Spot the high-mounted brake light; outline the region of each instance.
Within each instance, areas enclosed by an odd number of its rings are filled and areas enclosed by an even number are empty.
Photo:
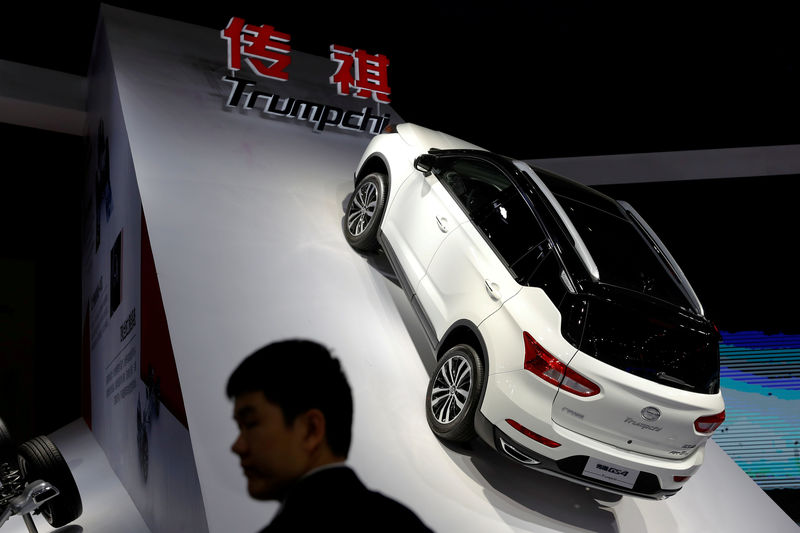
[[[705,434],[711,434],[725,421],[725,411],[721,411],[723,412],[713,415],[701,417],[694,421],[694,426],[697,432]]]
[[[580,374],[569,368],[548,352],[527,332],[523,332],[525,351],[525,357],[524,368],[530,371],[542,379],[570,393],[583,397],[593,396],[600,392],[599,386]]]

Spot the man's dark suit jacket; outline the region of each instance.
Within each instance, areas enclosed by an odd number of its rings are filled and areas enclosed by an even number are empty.
[[[316,471],[298,481],[289,492],[280,510],[269,525],[262,529],[260,533],[282,533],[286,532],[301,533],[321,533],[326,531],[347,532],[413,532],[432,532],[412,511],[400,503],[377,492],[369,490],[348,466],[336,466]]]

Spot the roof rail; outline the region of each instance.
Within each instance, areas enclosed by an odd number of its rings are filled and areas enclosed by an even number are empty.
[[[594,281],[599,281],[600,277],[598,268],[586,246],[579,234],[566,213],[558,201],[549,189],[528,164],[514,159],[513,163],[518,169],[530,176],[534,182],[551,204],[575,242],[575,248],[581,260]]]
[[[674,271],[679,282],[683,287],[695,309],[700,315],[704,315],[704,311],[702,305],[688,280],[675,260],[666,247],[657,235],[638,212],[627,202],[617,201],[629,215],[633,217],[638,224],[644,229],[648,236],[656,245],[659,251],[669,264],[670,268]]]

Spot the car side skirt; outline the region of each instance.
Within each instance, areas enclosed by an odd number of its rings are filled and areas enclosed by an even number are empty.
[[[414,311],[418,317],[431,347],[434,352],[438,352],[441,345],[431,322],[419,302],[407,277],[399,266],[399,262],[391,245],[383,232],[379,231],[377,239],[387,258],[393,271],[394,271],[400,285],[407,297]],[[474,423],[476,432],[480,438],[489,444],[494,446],[494,426],[479,409],[476,411]],[[470,327],[474,332],[481,345],[480,350],[486,354],[486,346],[481,334],[476,328]],[[486,390],[486,380],[489,380],[487,371],[481,389],[481,397],[478,405],[482,405]],[[445,340],[448,334],[459,324],[454,324],[444,336]]]
[[[403,270],[399,266],[399,262],[395,253],[389,241],[387,240],[383,231],[379,231],[377,238],[379,243],[385,254],[396,276],[414,311],[417,315],[419,319],[431,348],[435,349],[438,345],[438,339],[432,324],[424,310],[421,306],[411,285]]]

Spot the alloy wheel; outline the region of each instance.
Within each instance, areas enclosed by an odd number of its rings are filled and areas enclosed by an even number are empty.
[[[471,377],[471,366],[468,360],[460,355],[454,355],[440,369],[435,379],[431,392],[430,408],[435,420],[442,424],[448,424],[457,418],[463,411],[472,386]]]
[[[359,236],[368,226],[374,216],[377,203],[378,191],[376,185],[371,181],[367,180],[354,192],[354,196],[347,220],[348,231],[354,236]]]

